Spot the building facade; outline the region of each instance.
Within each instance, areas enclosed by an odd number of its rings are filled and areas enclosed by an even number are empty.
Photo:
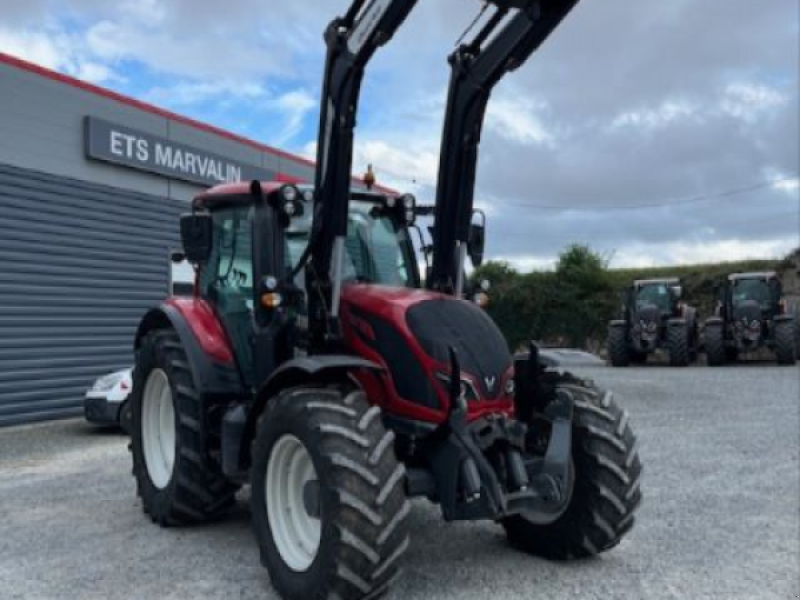
[[[253,179],[311,181],[314,165],[298,157],[19,60],[0,53],[0,426],[80,415],[84,391],[97,376],[132,365],[132,340],[140,317],[168,294],[171,270],[169,251],[180,247],[178,218],[194,195],[217,182]]]

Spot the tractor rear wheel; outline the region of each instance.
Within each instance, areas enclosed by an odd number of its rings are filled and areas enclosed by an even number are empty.
[[[619,367],[628,366],[630,362],[630,356],[629,352],[626,327],[610,326],[608,332],[608,339],[607,343],[609,358],[612,366]]]
[[[688,326],[671,326],[667,328],[667,348],[669,356],[670,365],[683,367],[688,365],[690,361],[690,332]]]
[[[638,444],[629,423],[628,413],[617,406],[610,394],[567,375],[562,377],[556,388],[568,391],[574,399],[573,438],[572,450],[575,478],[571,500],[565,512],[554,522],[548,525],[537,525],[521,515],[506,518],[502,522],[510,542],[523,551],[553,560],[565,560],[590,557],[615,547],[633,526],[635,512],[641,501],[640,481],[642,469],[638,454]]]
[[[778,364],[783,365],[793,365],[796,363],[795,342],[795,323],[791,320],[776,322],[774,332],[775,340],[775,353]]]
[[[330,388],[294,388],[272,399],[260,418],[252,452],[252,504],[253,522],[262,560],[278,593],[287,600],[300,600],[338,598],[345,600],[376,598],[384,593],[399,574],[399,563],[409,544],[406,520],[410,507],[405,491],[405,468],[395,457],[393,433],[384,428],[379,407],[370,407],[363,392],[355,390],[345,394]]]
[[[165,329],[151,332],[144,339],[137,353],[130,404],[131,420],[131,448],[138,495],[142,498],[144,512],[155,522],[163,526],[210,520],[217,517],[233,504],[237,486],[226,480],[217,466],[211,463],[205,445],[202,408],[180,339],[174,331]]]
[[[726,364],[728,357],[728,352],[725,345],[724,334],[724,328],[722,324],[715,324],[711,325],[707,325],[705,329],[705,348],[707,364],[710,366],[720,366]]]

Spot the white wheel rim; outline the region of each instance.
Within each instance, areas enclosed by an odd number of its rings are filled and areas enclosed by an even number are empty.
[[[171,390],[168,378],[164,371],[159,368],[151,372],[145,384],[143,394],[142,417],[142,440],[145,462],[150,479],[156,488],[163,489],[167,487],[171,479],[175,460],[176,446],[175,414]]]
[[[315,558],[321,541],[321,519],[308,513],[304,499],[305,486],[313,481],[319,481],[310,455],[300,440],[294,436],[288,434],[281,437],[273,447],[268,461],[265,488],[266,510],[274,543],[283,560],[289,568],[297,572],[308,570]]]

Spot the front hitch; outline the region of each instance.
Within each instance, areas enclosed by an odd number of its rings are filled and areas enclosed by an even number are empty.
[[[570,486],[573,398],[568,392],[560,391],[545,410],[545,415],[552,424],[549,444],[543,457],[534,457],[526,452],[527,427],[523,422],[500,415],[494,415],[469,423],[467,419],[467,403],[461,388],[460,366],[456,352],[450,348],[450,403],[448,417],[427,440],[426,456],[433,478],[433,483],[445,520],[497,519],[514,514],[524,513],[533,521],[551,522],[562,514],[569,500]],[[536,353],[532,352],[530,375],[537,379],[541,372]]]

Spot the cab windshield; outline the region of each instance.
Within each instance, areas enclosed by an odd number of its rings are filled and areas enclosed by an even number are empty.
[[[733,303],[736,308],[743,303],[749,301],[756,301],[763,310],[769,310],[771,303],[771,295],[768,283],[762,279],[742,279],[735,282],[733,290]]]
[[[349,208],[347,237],[345,243],[344,281],[354,281],[403,287],[415,287],[415,281],[410,240],[406,229],[397,227],[394,222],[379,205],[369,202],[352,200]],[[298,263],[308,243],[312,216],[308,214],[303,217],[294,219],[287,233],[288,247],[288,257],[293,267]]]
[[[638,310],[649,305],[654,305],[662,312],[671,312],[671,303],[668,285],[664,283],[643,284],[638,290],[636,301]]]

